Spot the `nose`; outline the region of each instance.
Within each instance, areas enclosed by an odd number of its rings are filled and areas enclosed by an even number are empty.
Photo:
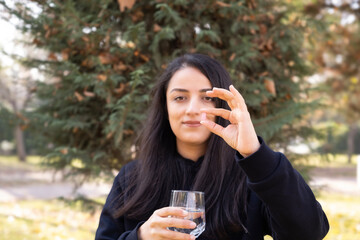
[[[199,100],[196,98],[191,98],[188,104],[186,111],[187,114],[191,115],[195,115],[200,114],[200,108],[201,108]]]

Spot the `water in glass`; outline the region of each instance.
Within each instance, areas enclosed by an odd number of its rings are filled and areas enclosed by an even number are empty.
[[[196,223],[196,229],[188,229],[169,227],[169,229],[175,231],[189,234],[193,235],[197,238],[205,229],[205,209],[204,192],[192,191],[172,190],[171,197],[170,206],[179,207],[185,210],[190,214],[184,219],[188,219]]]

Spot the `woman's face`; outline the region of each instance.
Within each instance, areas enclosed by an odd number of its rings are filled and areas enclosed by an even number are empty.
[[[212,98],[211,98],[206,95],[206,91],[212,89],[211,83],[198,69],[191,67],[186,67],[177,71],[170,80],[166,93],[168,116],[171,128],[176,137],[177,146],[192,145],[205,146],[211,134],[211,133],[207,128],[200,124],[201,116],[200,109],[203,108],[215,107],[215,103]],[[210,115],[209,119],[215,121],[215,117]]]

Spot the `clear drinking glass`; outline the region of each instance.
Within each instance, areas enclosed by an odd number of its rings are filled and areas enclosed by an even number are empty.
[[[193,235],[197,238],[205,229],[205,205],[204,192],[194,191],[172,190],[170,202],[170,207],[179,207],[185,210],[190,214],[184,219],[188,219],[196,223],[196,229],[188,229],[169,227],[169,229],[175,231],[189,234]]]

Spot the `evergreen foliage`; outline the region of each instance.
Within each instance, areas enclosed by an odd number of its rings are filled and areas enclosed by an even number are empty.
[[[258,133],[272,144],[289,144],[295,137],[307,134],[307,128],[298,124],[305,112],[314,106],[306,101],[308,87],[302,78],[310,72],[305,62],[301,52],[306,22],[292,16],[292,8],[281,1],[228,0],[224,1],[194,1],[186,0],[164,1],[160,0],[138,1],[125,7],[125,1],[103,0],[36,0],[30,1],[36,8],[26,4],[9,7],[1,0],[6,9],[23,21],[22,30],[31,35],[30,43],[48,51],[48,55],[33,59],[27,63],[44,71],[48,76],[49,81],[39,84],[37,94],[42,102],[33,119],[41,123],[40,131],[54,147],[48,155],[49,163],[56,168],[70,167],[73,173],[94,174],[120,168],[122,164],[132,159],[134,148],[134,141],[144,119],[149,100],[150,90],[156,77],[172,58],[188,52],[195,52],[207,54],[222,62],[229,71],[236,86],[245,97]],[[39,13],[33,13],[34,9],[40,9]]]

